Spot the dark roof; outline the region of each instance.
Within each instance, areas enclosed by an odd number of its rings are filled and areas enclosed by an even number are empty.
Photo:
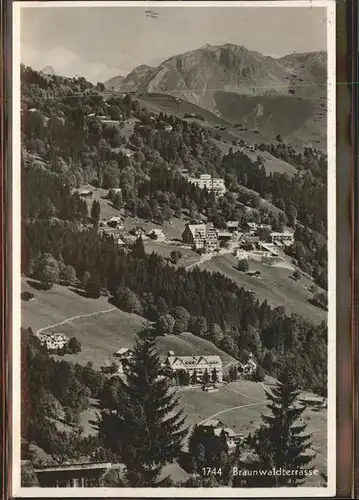
[[[110,462],[97,462],[93,463],[64,464],[51,466],[40,467],[35,469],[36,473],[48,472],[67,471],[84,470],[88,470],[105,469],[110,468],[113,464]]]

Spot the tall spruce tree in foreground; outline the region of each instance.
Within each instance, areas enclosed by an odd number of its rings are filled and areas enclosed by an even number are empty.
[[[178,457],[183,439],[189,430],[184,427],[185,417],[182,410],[178,408],[179,399],[170,387],[169,380],[163,376],[160,358],[156,351],[155,341],[152,331],[147,330],[145,338],[138,340],[134,348],[133,355],[125,368],[126,381],[120,381],[119,392],[119,402],[117,414],[102,411],[102,419],[99,424],[100,435],[105,446],[117,454],[126,467],[124,484],[133,487],[154,487],[163,486],[163,482],[159,478],[163,466],[174,461]]]
[[[311,446],[311,434],[306,433],[307,424],[299,422],[301,417],[306,408],[299,403],[299,394],[293,377],[289,368],[285,368],[280,376],[277,386],[266,394],[268,401],[267,407],[271,413],[267,415],[262,415],[263,423],[253,436],[249,436],[248,443],[255,455],[255,461],[252,465],[254,469],[264,469],[268,471],[281,468],[292,471],[298,471],[298,475],[288,475],[284,474],[276,475],[268,474],[264,477],[260,476],[251,477],[252,486],[299,486],[304,482],[305,478],[302,471],[314,469],[310,465],[315,455],[307,453]]]
[[[95,200],[94,200],[92,204],[91,211],[91,218],[93,223],[96,224],[98,223],[100,218],[101,208],[99,201]]]

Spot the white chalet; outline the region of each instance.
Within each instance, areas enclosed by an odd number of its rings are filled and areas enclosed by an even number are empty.
[[[148,236],[152,239],[159,241],[164,241],[166,240],[166,236],[163,230],[161,229],[155,228],[151,230],[147,235]]]
[[[198,381],[200,382],[206,370],[211,378],[214,368],[216,372],[218,381],[219,382],[223,381],[223,367],[221,358],[217,355],[189,356],[183,356],[169,355],[165,363],[173,372],[186,371],[191,376],[196,373]]]
[[[88,189],[84,189],[78,192],[78,194],[82,197],[92,197],[93,193],[91,190]]]
[[[247,362],[241,365],[244,374],[247,375],[253,375],[257,368],[257,364],[255,361],[252,353],[250,353],[249,358]]]
[[[124,363],[131,358],[133,353],[131,349],[123,347],[116,351],[113,356],[116,358],[117,362],[119,362],[118,373],[120,375],[124,374]]]
[[[187,224],[185,229],[182,235],[182,239],[183,243],[190,245],[196,250],[203,250],[208,253],[210,253],[217,249],[219,245],[218,235],[212,224],[202,224]]]
[[[226,193],[225,183],[224,179],[218,178],[213,178],[208,174],[202,174],[199,178],[195,178],[189,177],[188,182],[196,185],[202,189],[206,188],[208,191],[212,191],[215,195],[220,196]]]
[[[288,246],[292,245],[294,242],[294,234],[288,231],[284,232],[272,232],[271,235],[271,240],[272,244]]]
[[[48,351],[55,351],[63,348],[68,343],[69,339],[65,334],[61,333],[39,333],[35,336],[40,340],[41,344],[45,346]]]

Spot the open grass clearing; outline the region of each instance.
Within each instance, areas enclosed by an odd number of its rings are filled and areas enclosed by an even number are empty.
[[[237,260],[234,256],[228,254],[216,257],[201,264],[201,269],[205,269],[212,272],[218,272],[230,278],[240,286],[248,290],[252,290],[260,301],[267,300],[268,304],[274,307],[283,307],[287,313],[294,313],[299,315],[314,323],[318,324],[327,320],[327,312],[311,304],[307,299],[311,294],[309,288],[312,283],[309,279],[302,277],[298,282],[291,278],[292,272],[285,268],[263,265],[262,263],[250,260],[250,271],[256,271],[257,270],[261,272],[261,276],[257,278],[236,270]]]

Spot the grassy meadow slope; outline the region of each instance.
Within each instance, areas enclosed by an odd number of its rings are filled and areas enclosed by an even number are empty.
[[[112,357],[113,353],[122,347],[132,348],[136,339],[136,335],[146,325],[146,320],[142,317],[124,312],[112,306],[105,297],[94,299],[85,298],[67,287],[56,285],[49,291],[36,291],[28,284],[31,280],[22,279],[22,289],[31,291],[35,293],[35,301],[22,302],[22,327],[32,327],[34,332],[45,327],[50,327],[46,331],[64,333],[71,337],[76,337],[82,345],[82,352],[77,355],[67,355],[62,358],[83,364],[91,361],[96,369],[113,361]],[[184,333],[176,336],[172,335],[158,338],[158,348],[161,355],[166,355],[170,349],[179,355],[204,354],[220,355],[226,364],[236,361],[231,356],[225,353],[208,341],[195,336],[190,333]],[[63,322],[57,326],[51,326]]]
[[[308,302],[307,297],[312,296],[309,287],[314,283],[303,276],[297,283],[291,276],[293,271],[286,268],[264,265],[255,261],[250,261],[250,270],[254,271],[258,270],[262,273],[259,279],[241,272],[236,269],[236,259],[231,255],[222,255],[214,258],[201,264],[201,269],[205,269],[212,272],[219,272],[224,275],[235,281],[238,286],[253,291],[260,301],[267,300],[268,304],[274,307],[284,307],[287,314],[294,313],[299,315],[314,323],[318,324],[323,321],[327,321],[327,312],[315,306]]]

